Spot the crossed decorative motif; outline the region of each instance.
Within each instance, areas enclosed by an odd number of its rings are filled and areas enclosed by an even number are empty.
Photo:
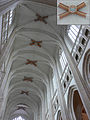
[[[33,82],[32,78],[33,79],[32,77],[27,77],[25,75],[23,81],[28,81]]]
[[[18,106],[17,110],[20,110],[21,109],[25,111],[25,107],[19,106]]]
[[[34,19],[35,22],[40,21],[46,24],[47,24],[47,21],[45,19],[49,17],[47,16],[43,16],[43,17],[38,14],[36,14],[37,18],[38,19]]]
[[[29,95],[29,91],[21,91],[21,94],[26,94],[28,96]]]
[[[25,62],[26,65],[31,64],[35,66],[37,66],[36,62],[37,64],[37,61],[32,61],[28,59],[27,60],[26,64]]]
[[[76,6],[75,5],[67,6],[61,3],[59,3],[58,7],[59,7],[67,11],[68,12],[65,12],[59,15],[60,19],[62,19],[64,17],[68,16],[70,14],[76,14],[83,17],[86,17],[86,14],[88,14],[78,10],[86,6],[86,5],[83,1],[82,3]]]
[[[36,41],[32,39],[31,38],[32,43],[30,43],[31,47],[33,45],[37,45],[35,46],[41,47],[41,45],[42,41]]]

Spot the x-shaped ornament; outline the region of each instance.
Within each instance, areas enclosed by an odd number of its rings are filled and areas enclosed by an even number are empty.
[[[29,91],[21,91],[21,94],[26,94],[28,96],[29,95]]]
[[[75,5],[67,6],[61,3],[59,3],[58,7],[59,7],[67,11],[68,12],[65,12],[61,14],[59,14],[60,19],[62,19],[64,17],[68,16],[70,14],[76,14],[83,17],[86,17],[86,14],[88,14],[78,10],[86,6],[86,5],[83,1],[82,3],[76,6]]]
[[[26,65],[31,64],[35,66],[37,66],[36,62],[37,64],[37,61],[32,61],[28,59],[27,60],[26,64],[25,62]]]
[[[47,24],[47,21],[45,19],[49,17],[47,16],[41,16],[38,14],[36,14],[37,18],[38,19],[34,19],[35,22],[40,21],[46,24]]]
[[[33,79],[32,77],[27,77],[25,75],[23,81],[26,81],[33,82],[32,78]]]
[[[41,47],[41,45],[42,41],[36,41],[32,39],[30,40],[33,42],[28,45],[32,45],[30,46],[35,45],[37,45],[35,46]]]
[[[25,111],[25,107],[20,106],[16,109],[19,110],[21,109]]]

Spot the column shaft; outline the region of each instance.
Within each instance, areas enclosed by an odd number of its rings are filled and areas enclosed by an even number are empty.
[[[57,68],[56,67],[57,80],[58,93],[59,97],[60,105],[61,109],[62,117],[64,120],[71,120],[70,115],[67,109],[65,99],[63,95],[63,91],[61,90],[63,90],[61,85],[60,82],[60,78],[58,74]]]

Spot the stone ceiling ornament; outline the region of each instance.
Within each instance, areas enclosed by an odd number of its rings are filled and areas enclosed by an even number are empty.
[[[42,41],[36,41],[32,39],[30,40],[32,41],[29,45],[33,46],[31,45],[37,45],[35,46],[41,47],[41,45]]]
[[[27,59],[27,62],[25,63],[26,65],[30,64],[36,66],[37,66],[36,62],[37,64],[37,61],[34,61]]]
[[[28,82],[33,82],[32,78],[33,80],[33,77],[27,77],[25,75],[23,81],[28,81],[26,82],[30,81]]]
[[[29,91],[21,91],[20,95],[21,94],[26,94],[28,96],[29,95]]]
[[[17,110],[20,110],[21,109],[25,111],[25,107],[19,106],[18,106]]]
[[[67,6],[61,3],[59,3],[58,7],[62,8],[63,9],[67,11],[61,14],[59,14],[60,19],[62,19],[62,18],[67,16],[71,14],[76,14],[83,17],[86,17],[86,14],[88,14],[78,10],[86,6],[86,5],[83,1],[82,3],[76,6],[75,5]]]
[[[46,24],[47,24],[47,21],[45,19],[49,17],[47,16],[41,16],[38,14],[36,14],[37,18],[38,19],[34,19],[35,22],[40,21]]]

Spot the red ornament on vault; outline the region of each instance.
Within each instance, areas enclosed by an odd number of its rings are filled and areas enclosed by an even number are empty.
[[[66,10],[66,12],[59,14],[60,19],[61,19],[71,14],[76,14],[83,17],[86,17],[86,14],[88,14],[79,10],[87,5],[83,2],[82,3],[76,6],[74,5],[68,6],[64,4],[60,3],[59,3],[58,7],[62,8],[62,9]]]

